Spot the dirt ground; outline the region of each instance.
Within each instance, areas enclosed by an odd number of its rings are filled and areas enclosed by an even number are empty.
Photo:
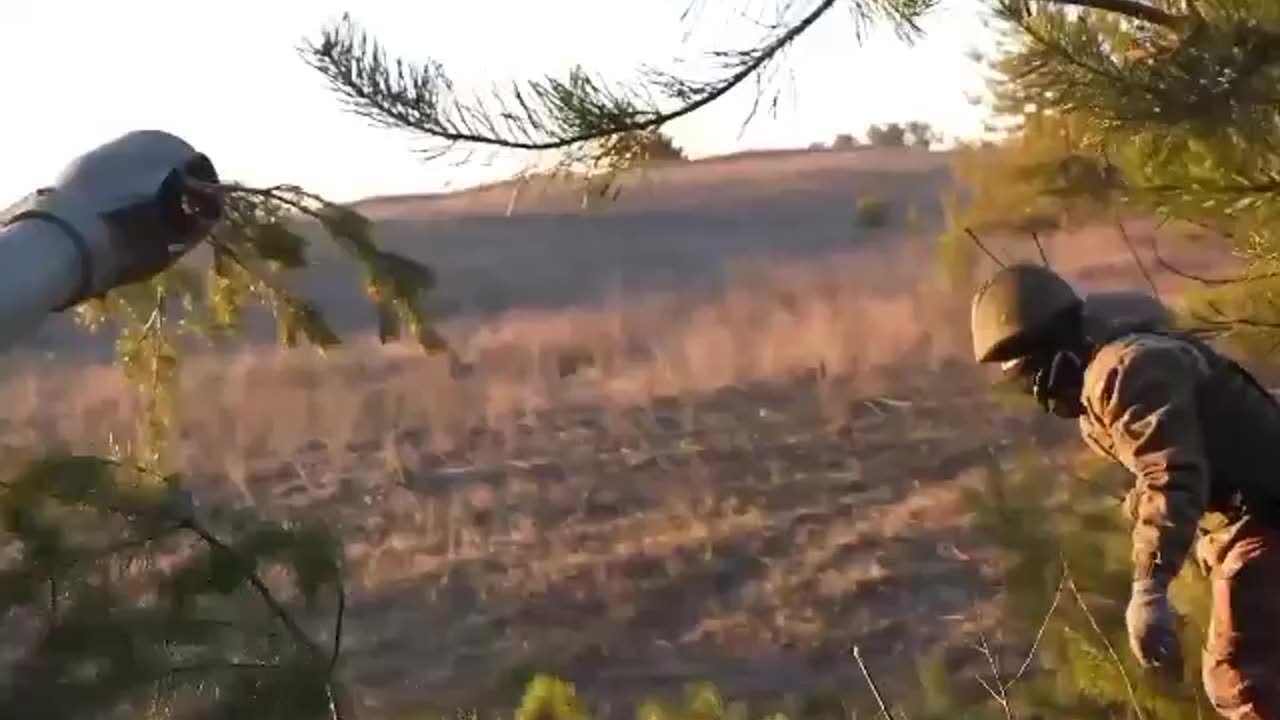
[[[1072,428],[997,404],[968,360],[967,297],[943,288],[932,255],[930,227],[853,237],[848,187],[828,193],[837,170],[867,187],[900,188],[898,200],[925,203],[942,175],[937,158],[909,156],[895,167],[870,154],[864,162],[755,158],[753,167],[695,166],[675,185],[659,183],[592,229],[573,219],[576,243],[601,242],[596,263],[632,268],[635,282],[610,296],[581,264],[593,252],[571,244],[557,265],[544,258],[528,290],[514,283],[522,268],[503,259],[514,235],[468,250],[460,239],[448,263],[506,286],[504,299],[461,313],[446,327],[470,373],[402,348],[360,343],[328,360],[260,347],[191,361],[183,386],[180,466],[201,480],[202,496],[277,508],[295,505],[342,523],[352,594],[345,653],[348,671],[371,718],[412,707],[511,709],[531,671],[559,672],[613,714],[630,714],[630,702],[652,693],[677,693],[686,681],[715,680],[730,697],[839,696],[855,709],[872,707],[846,650],[856,642],[894,692],[911,692],[916,659],[938,643],[951,643],[963,664],[966,632],[993,593],[989,549],[970,530],[962,495],[991,454],[1031,439],[1053,448],[1070,441]],[[108,432],[125,433],[134,411],[120,373],[63,345],[58,363],[10,360],[0,432],[10,442],[57,438],[79,449],[100,448]],[[1111,227],[1046,239],[1055,265],[1090,289],[1141,288],[1145,280]],[[458,198],[370,202],[386,222],[443,223],[449,201],[455,214],[505,212],[509,190]],[[787,216],[828,227],[840,226],[788,255]],[[627,266],[617,223],[634,243],[647,232],[662,238],[655,255]],[[700,219],[716,247],[681,246],[664,230]],[[1194,269],[1217,261],[1176,242],[1165,251]],[[535,242],[548,254],[556,231],[546,206]],[[739,217],[744,201],[759,204],[775,224]],[[1148,223],[1130,226],[1150,267]],[[1182,288],[1172,273],[1153,271],[1163,292]],[[721,186],[729,189],[699,204],[692,188]]]

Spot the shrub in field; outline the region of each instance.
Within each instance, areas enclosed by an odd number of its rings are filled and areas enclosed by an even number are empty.
[[[1065,720],[1137,717],[1187,719],[1213,716],[1212,708],[1202,694],[1199,672],[1199,653],[1207,621],[1208,603],[1206,584],[1192,564],[1187,566],[1173,587],[1173,602],[1183,618],[1182,647],[1186,661],[1181,682],[1169,682],[1144,673],[1129,654],[1123,615],[1130,585],[1129,539],[1120,504],[1127,477],[1111,466],[1093,465],[1080,474],[1049,463],[1033,452],[1013,463],[989,462],[983,486],[971,493],[968,500],[979,527],[1002,551],[1003,612],[999,619],[1003,648],[987,647],[995,658],[1016,647],[1019,662],[994,674],[999,662],[992,662],[992,672],[980,681],[991,698],[975,704],[955,701],[954,689],[967,679],[946,677],[937,667],[922,663],[922,679],[926,679],[929,717],[1015,717]]]
[[[862,229],[873,230],[882,228],[888,225],[890,218],[891,205],[883,198],[877,195],[862,195],[855,200],[855,224]]]

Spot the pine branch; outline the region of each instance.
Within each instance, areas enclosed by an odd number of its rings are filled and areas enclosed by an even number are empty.
[[[1275,83],[1267,74],[1280,52],[1280,36],[1264,22],[1207,23],[1197,12],[1179,16],[1132,0],[1099,2],[1091,0],[1040,0],[1040,12],[1033,15],[1024,0],[1001,0],[998,10],[1002,20],[1015,30],[1013,50],[1006,52],[1003,83],[1006,94],[1017,88],[1010,98],[1032,103],[1040,110],[1052,110],[1089,117],[1096,130],[1131,132],[1154,125],[1168,127],[1192,125],[1203,137],[1221,133],[1225,127],[1247,127],[1276,106]],[[1157,41],[1151,30],[1126,29],[1124,20],[1144,22],[1125,11],[1164,22],[1155,26],[1173,37]],[[1070,14],[1068,8],[1094,8],[1094,14]]]
[[[838,0],[822,0],[794,21],[779,21],[766,24],[771,36],[747,50],[718,50],[709,54],[726,74],[711,81],[693,81],[649,68],[646,83],[619,89],[594,79],[578,68],[563,80],[552,78],[514,85],[503,95],[495,90],[492,102],[458,100],[453,83],[438,62],[430,61],[417,65],[388,60],[381,45],[345,15],[336,25],[322,29],[318,40],[305,42],[300,51],[307,64],[322,75],[349,110],[382,126],[423,134],[447,145],[472,144],[515,150],[538,151],[567,149],[631,133],[647,133],[710,105],[761,72],[838,4]],[[863,20],[875,16],[887,20],[902,38],[920,34],[917,22],[938,0],[855,0],[849,5]],[[665,110],[648,98],[656,92],[675,104]]]
[[[1143,262],[1122,221],[1117,214],[1115,218],[1115,224],[1119,234],[1135,265],[1151,290],[1154,297],[1160,299],[1160,292],[1157,284]]]
[[[1048,257],[1047,253],[1038,233],[1033,230],[1030,233],[1031,237],[1036,248],[1040,259],[1044,267],[1051,267],[1051,263]]]
[[[244,545],[226,543],[193,516],[194,505],[172,478],[159,474],[152,466],[120,459],[71,455],[47,457],[28,465],[5,489],[7,504],[28,507],[41,500],[123,516],[140,537],[108,542],[92,559],[108,560],[108,554],[128,551],[174,529],[192,532],[213,550],[207,565],[197,555],[189,565],[195,584],[184,589],[181,566],[176,573],[160,573],[159,602],[134,605],[133,582],[125,579],[83,583],[91,569],[74,574],[69,570],[87,554],[56,538],[61,533],[74,533],[81,524],[75,519],[56,529],[31,520],[13,530],[21,542],[34,543],[38,557],[33,571],[11,572],[4,582],[31,583],[25,601],[19,588],[16,600],[25,603],[42,603],[45,582],[51,601],[64,593],[51,580],[70,578],[67,610],[55,625],[60,637],[51,637],[32,650],[12,689],[5,687],[0,703],[59,702],[42,696],[65,681],[82,684],[87,691],[60,711],[67,717],[80,717],[82,712],[100,710],[112,704],[129,703],[142,692],[167,693],[175,676],[237,671],[273,670],[314,675],[316,693],[325,692],[330,696],[334,718],[352,718],[353,707],[334,672],[340,654],[346,598],[327,548],[289,544],[317,542],[316,537],[268,526],[264,534],[251,533]],[[235,622],[185,616],[187,593],[228,593],[233,587],[215,578],[229,567],[234,583],[250,586],[301,653],[301,664],[289,668],[274,654],[255,661],[253,653],[238,652],[225,658],[204,628],[235,628]],[[255,570],[260,556],[286,552],[305,595],[315,588],[317,580],[337,584],[338,612],[331,648],[313,641]],[[76,661],[107,663],[100,682],[71,679]],[[123,660],[111,654],[114,642],[136,643],[149,648]],[[141,477],[168,487],[167,492],[155,492],[160,488],[133,489]],[[40,672],[45,677],[33,686],[21,672]],[[274,627],[253,634],[254,641],[278,634]],[[57,568],[53,576],[40,571],[50,559]],[[83,644],[74,648],[57,643],[84,637]]]
[[[352,710],[345,690],[333,676],[341,648],[341,636],[346,607],[345,591],[339,582],[337,594],[339,606],[335,623],[335,633],[330,651],[326,653],[319,643],[312,639],[253,569],[246,573],[246,580],[259,596],[270,612],[280,623],[297,644],[312,657],[325,660],[326,672],[325,688],[330,697],[330,711],[334,720],[349,720]],[[184,523],[184,527],[195,534],[217,551],[235,554],[234,550],[197,521],[193,519]]]
[[[1175,31],[1184,30],[1191,17],[1172,13],[1136,0],[1042,0],[1052,5],[1084,8],[1119,14],[1137,20],[1160,26]]]
[[[271,613],[283,626],[296,643],[311,652],[319,654],[319,646],[302,628],[255,571],[251,571],[246,574],[246,580],[260,597]],[[183,526],[217,551],[236,555],[236,551],[220,539],[196,520],[188,520]]]
[[[1274,279],[1280,277],[1280,270],[1252,275],[1243,275],[1236,277],[1210,277],[1188,271],[1174,264],[1165,257],[1159,248],[1159,241],[1156,235],[1151,235],[1151,248],[1156,264],[1162,269],[1181,278],[1193,281],[1206,286],[1224,286],[1244,284],[1265,280]]]
[[[302,252],[308,241],[285,226],[288,214],[318,222],[340,249],[355,260],[361,272],[366,296],[374,303],[379,319],[379,334],[384,342],[398,338],[400,325],[406,325],[426,352],[452,352],[445,340],[436,332],[421,304],[421,295],[435,286],[435,275],[430,267],[405,256],[379,249],[372,240],[369,220],[358,213],[290,184],[256,188],[233,183],[192,183],[200,189],[259,209],[265,206],[269,211],[270,243],[252,233],[255,216],[240,220],[230,237],[210,236],[209,241],[216,251],[241,269],[251,289],[276,315],[283,342],[292,346],[298,333],[321,350],[342,342],[313,304],[298,298],[275,281],[273,266],[298,267],[307,264]],[[215,261],[215,274],[222,276]]]
[[[1194,192],[1229,195],[1246,195],[1255,194],[1270,195],[1280,193],[1280,176],[1261,181],[1253,182],[1212,183],[1200,182],[1184,185],[1166,183],[1134,186],[1135,190],[1156,194],[1161,193],[1165,194]]]
[[[1081,83],[1064,75],[1062,71],[1066,68],[1074,68],[1081,71],[1094,80],[1111,84],[1118,88],[1127,88],[1150,95],[1156,93],[1156,88],[1127,76],[1114,67],[1104,67],[1077,53],[1054,37],[1038,28],[1024,17],[1008,10],[1008,2],[1018,0],[1006,0],[1003,6],[1008,18],[1014,22],[1024,34],[1038,45],[1041,52],[1050,55],[1052,60],[1063,63],[1065,67],[1059,67],[1047,59],[1033,59],[1022,71],[1023,75],[1017,81],[1029,82],[1036,76],[1047,76],[1051,82],[1045,84],[1063,89],[1077,89]]]
[[[1230,315],[1223,311],[1214,302],[1207,303],[1210,310],[1218,314],[1218,318],[1212,320],[1197,316],[1196,319],[1207,324],[1226,328],[1237,327],[1244,327],[1259,330],[1273,331],[1280,330],[1280,322],[1275,322]]]
[[[308,63],[328,80],[332,88],[360,114],[394,127],[412,130],[453,143],[462,142],[525,150],[547,150],[563,148],[619,134],[656,128],[694,112],[717,100],[749,78],[807,30],[836,4],[837,0],[823,0],[811,12],[773,41],[762,47],[736,71],[675,108],[665,111],[646,111],[632,110],[616,120],[585,131],[556,134],[541,140],[518,138],[516,132],[501,136],[479,109],[460,106],[456,109],[464,115],[476,114],[472,122],[449,123],[439,110],[413,105],[406,92],[388,93],[389,78],[362,77],[360,61],[365,61],[374,69],[383,68],[382,49],[345,17],[341,26],[326,30],[318,43],[307,43],[304,53]],[[513,94],[517,103],[525,109],[526,118],[532,120],[539,114],[517,87]],[[436,81],[443,89],[451,84],[443,76],[432,78],[432,72],[439,72],[439,67],[420,71],[415,75],[421,81]],[[518,119],[505,113],[503,118],[514,130]],[[482,122],[490,127],[487,132],[470,129]],[[369,46],[367,58],[359,56]]]
[[[998,266],[1002,268],[1007,265],[986,246],[976,233],[971,228],[967,227],[963,230],[973,243],[991,260]]]

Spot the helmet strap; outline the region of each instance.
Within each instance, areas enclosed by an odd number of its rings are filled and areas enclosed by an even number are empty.
[[[1083,410],[1079,395],[1081,390],[1085,368],[1085,363],[1080,354],[1069,350],[1063,350],[1054,353],[1048,365],[1035,373],[1032,383],[1032,393],[1034,398],[1045,412],[1066,418],[1078,417]]]

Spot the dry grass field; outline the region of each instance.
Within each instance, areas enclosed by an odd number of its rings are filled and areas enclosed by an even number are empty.
[[[461,376],[443,360],[362,340],[326,359],[257,346],[192,360],[183,385],[180,466],[201,479],[201,493],[265,507],[302,506],[340,522],[348,545],[352,607],[346,653],[363,702],[375,713],[423,705],[511,707],[532,670],[560,672],[593,698],[630,712],[630,700],[696,680],[713,680],[734,697],[796,693],[869,705],[845,648],[857,641],[891,688],[911,688],[916,658],[939,641],[955,643],[955,663],[974,661],[963,636],[993,592],[986,547],[970,531],[960,495],[990,452],[1036,438],[1048,447],[1071,438],[1072,427],[994,404],[968,360],[967,299],[943,288],[932,252],[938,218],[927,211],[945,181],[945,162],[925,155],[847,157],[831,154],[757,157],[671,169],[602,214],[584,219],[564,198],[506,215],[509,187],[439,198],[366,202],[398,248],[412,246],[411,225],[437,240],[416,250],[438,266],[457,308],[444,330],[472,371]],[[12,359],[3,380],[0,432],[11,441],[59,439],[81,450],[99,446],[111,432],[126,432],[133,413],[119,372],[63,345],[57,363]],[[1143,279],[1113,229],[1103,227],[1047,240],[1055,264],[1090,288],[1142,288]],[[926,209],[924,226],[860,236],[852,223],[852,196],[865,188]],[[459,277],[502,289],[501,301],[478,302]],[[1213,261],[1172,245],[1165,251],[1199,267]],[[1176,277],[1160,273],[1163,290],[1177,292]],[[605,266],[618,271],[612,287],[598,277]],[[1151,228],[1134,222],[1130,232],[1141,239]]]

